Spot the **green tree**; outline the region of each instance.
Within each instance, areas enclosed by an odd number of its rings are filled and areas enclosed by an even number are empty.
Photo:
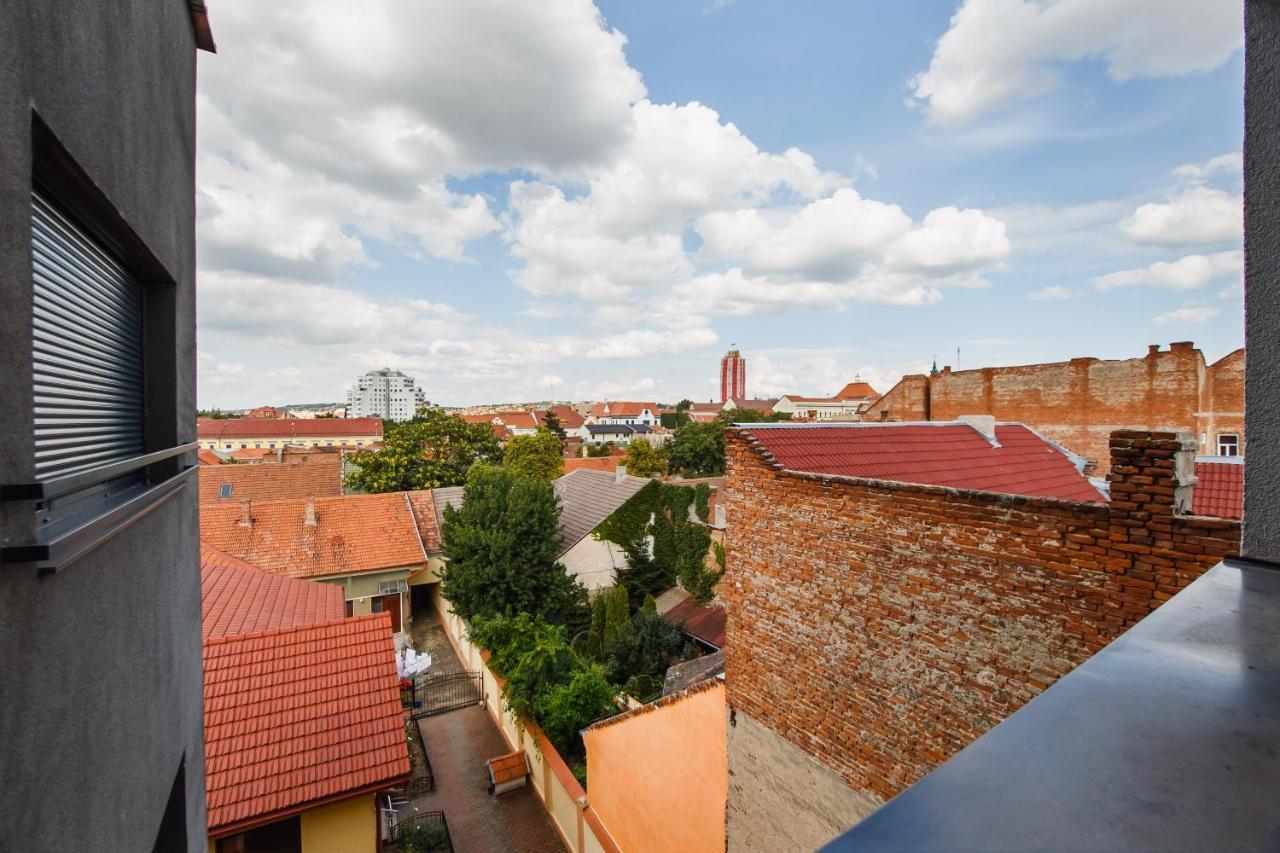
[[[656,614],[657,610],[656,600],[652,594],[646,594],[642,604],[642,610],[647,613]]]
[[[662,449],[654,447],[650,442],[642,439],[633,439],[628,445],[623,461],[628,473],[640,477],[649,477],[667,472],[665,455]]]
[[[686,476],[707,476],[723,474],[725,467],[725,445],[724,424],[718,420],[708,422],[692,422],[681,425],[675,431],[667,449],[668,471]]]
[[[674,658],[678,657],[682,643],[682,631],[658,615],[641,610],[633,616],[611,647],[606,668],[611,683],[622,684],[638,676],[656,677],[664,674]]]
[[[380,451],[363,450],[350,457],[355,469],[347,476],[347,486],[353,490],[373,493],[463,485],[470,467],[478,461],[496,463],[501,457],[501,447],[488,424],[469,424],[461,418],[436,409],[426,409],[415,419],[401,423],[387,423]]]
[[[589,666],[575,672],[568,681],[557,685],[543,695],[539,704],[537,717],[546,735],[560,752],[579,753],[581,748],[579,732],[589,724],[617,712],[615,701],[616,691],[606,678],[601,666]]]
[[[563,448],[567,435],[559,418],[553,411],[547,410],[544,415],[543,420],[543,426],[548,430],[557,436]]]
[[[710,512],[710,486],[705,483],[698,483],[695,487],[695,506],[696,512],[700,520],[707,523]]]
[[[607,441],[601,444],[590,444],[586,445],[586,455],[591,458],[606,457],[612,455],[615,449],[615,444],[611,441]]]
[[[503,464],[519,476],[534,477],[550,480],[560,476],[564,470],[563,447],[560,439],[548,428],[540,427],[535,434],[516,436],[508,442],[503,457]]]
[[[526,613],[545,618],[548,622],[568,625],[575,631],[583,627],[587,617],[585,589],[567,574],[557,561],[559,508],[550,480],[532,477],[521,477],[506,468],[477,464],[468,475],[461,509],[445,507],[442,531],[446,564],[442,574],[442,592],[458,614],[469,621],[478,616],[512,615]]]
[[[691,400],[684,398],[675,407],[676,412],[681,413],[686,412],[691,408],[693,404]]]
[[[626,588],[621,584],[617,584],[602,595],[606,597],[605,622],[602,634],[602,651],[607,654],[628,622],[630,610],[630,605]]]

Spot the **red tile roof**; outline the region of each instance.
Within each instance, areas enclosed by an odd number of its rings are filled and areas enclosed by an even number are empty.
[[[378,613],[357,618],[204,641],[204,717],[208,826],[211,832],[224,834],[247,822],[289,814],[317,801],[387,787],[404,779],[409,772],[389,613]]]
[[[995,445],[970,425],[955,423],[927,424],[849,424],[837,426],[753,425],[741,429],[780,467],[790,470],[1090,502],[1103,502],[1102,495],[1079,470],[1075,461],[1061,448],[1020,424],[997,424]]]
[[[777,398],[767,399],[744,399],[732,398],[726,403],[731,408],[737,408],[754,411],[767,414],[771,413],[778,400]]]
[[[464,413],[458,416],[465,422],[470,424],[491,423],[493,422],[495,415],[492,413],[468,414]]]
[[[1196,484],[1193,489],[1191,512],[1196,515],[1209,516],[1231,519],[1242,519],[1243,512],[1244,464],[1229,462],[1209,462],[1197,460],[1195,466]]]
[[[584,416],[571,406],[565,405],[555,405],[544,411],[538,413],[538,417],[540,422],[544,421],[546,412],[549,411],[555,414],[563,428],[568,429],[575,429],[581,427],[585,422]]]
[[[592,406],[591,414],[597,418],[606,417],[612,418],[625,417],[635,417],[641,415],[644,409],[649,409],[656,417],[660,408],[654,403],[648,402],[614,401],[615,402],[598,403]]]
[[[206,638],[250,633],[342,619],[345,613],[343,589],[336,585],[304,581],[272,574],[233,557],[207,544],[201,543],[201,584],[203,633]]]
[[[580,469],[587,469],[614,473],[618,467],[624,464],[622,454],[600,457],[570,458],[564,460],[564,472],[567,474]]]
[[[866,398],[877,398],[880,394],[871,386],[865,382],[855,380],[849,383],[835,395],[836,399],[842,400]]]
[[[494,417],[500,420],[503,425],[513,429],[537,429],[540,424],[535,414],[527,411],[517,410],[496,412]]]
[[[208,440],[212,439],[225,440],[248,438],[271,438],[288,440],[297,437],[336,436],[381,438],[383,434],[382,421],[375,418],[335,418],[307,419],[287,418],[281,419],[253,418],[225,419],[197,418],[197,434],[199,439]]]
[[[276,574],[297,577],[315,577],[419,566],[425,563],[424,542],[432,537],[418,529],[408,492],[320,498],[261,501],[221,501],[200,507],[201,538],[231,555]],[[424,492],[413,500],[431,501],[430,492]]]
[[[204,449],[199,449],[197,454],[198,456],[198,462],[202,465],[217,465],[226,464],[226,461],[210,450]]]
[[[723,605],[713,603],[698,605],[691,598],[687,598],[664,614],[664,620],[680,626],[685,633],[720,649],[725,648],[727,612]]]
[[[331,454],[302,463],[288,464],[225,465],[214,467],[202,467],[199,472],[199,503],[205,505],[227,500],[261,500],[336,496],[342,494],[342,462],[338,454]],[[223,486],[229,486],[230,490],[226,497],[222,496]]]

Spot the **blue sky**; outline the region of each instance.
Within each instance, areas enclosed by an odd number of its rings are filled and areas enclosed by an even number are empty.
[[[521,5],[488,0],[471,4],[385,2],[357,15],[337,4],[225,4],[214,19],[220,54],[200,58],[200,404],[221,407],[342,399],[348,382],[363,370],[388,364],[416,375],[432,400],[450,405],[542,399],[709,399],[719,356],[733,342],[748,355],[748,389],[761,394],[833,392],[857,373],[882,387],[937,360],[965,367],[1142,354],[1149,343],[1194,339],[1212,361],[1242,344],[1238,155],[1241,139],[1240,3],[1215,0],[864,2],[563,2]]]

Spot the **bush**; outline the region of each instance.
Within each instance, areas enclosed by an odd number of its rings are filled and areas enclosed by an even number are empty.
[[[608,682],[599,666],[592,666],[575,672],[569,680],[554,687],[544,695],[539,704],[537,718],[547,736],[560,752],[577,752],[580,748],[579,732],[588,725],[617,711],[614,699],[616,691]]]
[[[623,684],[639,676],[646,676],[657,679],[663,677],[667,668],[680,651],[683,635],[679,628],[669,623],[660,616],[642,610],[635,614],[609,651],[607,669],[610,680],[616,684]]]
[[[697,515],[702,522],[707,522],[710,514],[710,505],[709,501],[710,493],[710,486],[706,483],[698,483],[695,488],[695,507]]]
[[[399,830],[398,837],[403,853],[444,853],[450,849],[448,832],[444,823],[424,822],[409,825]]]

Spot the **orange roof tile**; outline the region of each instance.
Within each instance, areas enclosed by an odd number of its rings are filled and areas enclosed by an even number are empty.
[[[564,472],[567,474],[580,469],[598,470],[612,473],[616,471],[616,468],[623,464],[623,454],[611,455],[613,456],[600,457],[572,458],[564,460]]]
[[[1241,519],[1243,515],[1244,489],[1244,469],[1242,457],[1235,457],[1233,461],[1205,461],[1197,459],[1194,470],[1197,481],[1192,492],[1192,514],[1210,516],[1231,519]]]
[[[513,429],[537,429],[540,424],[536,414],[527,411],[515,410],[497,412],[494,416],[504,425]]]
[[[309,419],[286,418],[280,419],[258,418],[218,419],[208,418],[197,418],[197,438],[224,440],[248,438],[288,440],[296,437],[337,436],[382,438],[384,426],[379,418],[331,418]]]
[[[204,465],[217,465],[226,464],[226,461],[210,450],[204,449],[200,449],[197,454],[199,464]]]
[[[656,417],[660,408],[653,402],[613,401],[614,402],[598,403],[591,408],[591,414],[597,418],[606,417],[614,418],[621,417],[635,417],[640,415],[645,408],[649,409]]]
[[[336,620],[344,618],[345,608],[342,588],[336,585],[303,581],[272,574],[233,557],[207,544],[201,543],[201,560],[202,629],[205,637],[220,637]]]
[[[868,398],[876,398],[880,394],[871,386],[865,382],[855,380],[849,383],[835,395],[836,399],[842,400]]]
[[[225,834],[248,822],[289,814],[324,799],[386,787],[403,780],[409,772],[389,613],[379,613],[350,619],[238,636],[206,639],[204,646],[204,721],[208,826],[211,833]]]
[[[258,500],[336,496],[342,494],[342,460],[337,454],[331,454],[301,464],[227,465],[214,468],[202,467],[199,473],[199,501],[202,506],[225,500]]]
[[[549,407],[548,411],[555,414],[563,428],[568,429],[575,429],[584,425],[585,421],[584,417],[578,411],[572,407],[567,405],[556,405]],[[546,411],[538,413],[539,422],[544,422]]]
[[[265,501],[220,501],[200,507],[201,538],[223,551],[273,573],[295,577],[318,577],[423,565],[426,561],[423,540],[406,492]]]

